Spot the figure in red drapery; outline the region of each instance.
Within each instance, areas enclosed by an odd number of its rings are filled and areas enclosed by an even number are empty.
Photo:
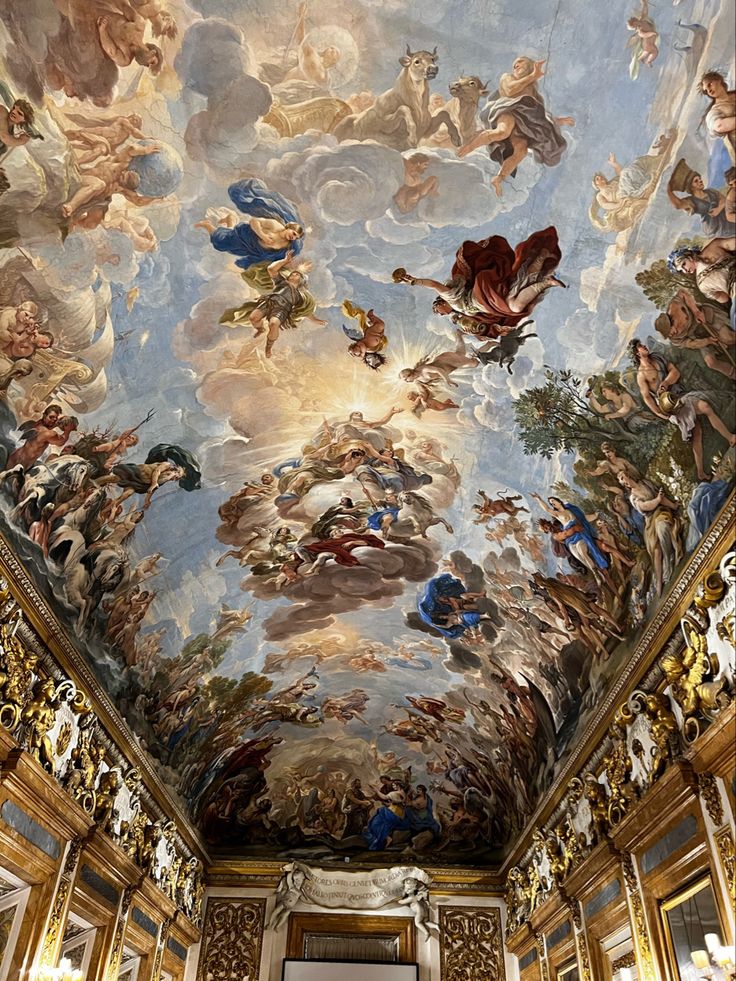
[[[450,315],[454,323],[467,333],[494,338],[501,337],[529,317],[533,309],[550,288],[565,286],[553,273],[561,259],[556,229],[551,226],[533,234],[513,249],[504,237],[492,236],[479,242],[465,241],[457,252],[451,280],[444,283],[433,280],[413,277],[403,269],[394,270],[394,281],[424,286],[438,293],[432,308],[437,314]]]

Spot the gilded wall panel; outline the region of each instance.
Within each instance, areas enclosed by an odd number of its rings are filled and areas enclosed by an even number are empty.
[[[442,981],[486,981],[490,977],[503,981],[505,975],[503,941],[500,910],[495,908],[456,906],[439,906],[441,975]]]
[[[203,928],[203,936],[198,969],[197,981],[230,981],[234,978],[257,978],[262,954],[265,913],[265,900],[253,899],[210,899],[207,903]]]

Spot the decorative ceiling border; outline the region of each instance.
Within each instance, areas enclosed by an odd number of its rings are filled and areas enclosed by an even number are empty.
[[[34,584],[4,535],[0,531],[0,573],[8,582],[28,625],[57,661],[62,670],[86,691],[103,726],[113,733],[119,749],[127,759],[138,771],[152,798],[165,814],[175,820],[181,837],[206,866],[211,865],[211,859],[201,836],[184,811],[165,786],[146,753],[140,747],[131,729],[97,678],[83,655],[77,650],[66,631]]]
[[[432,880],[431,891],[433,895],[465,895],[491,897],[504,895],[501,873],[495,870],[481,870],[476,868],[446,867],[422,865]],[[237,858],[215,857],[213,865],[208,869],[208,885],[227,887],[275,888],[283,875],[284,861],[251,861]],[[372,870],[375,866],[351,862],[347,863],[326,863],[325,867],[358,872]]]
[[[716,566],[732,546],[736,532],[736,491],[734,491],[713,525],[690,557],[626,663],[609,686],[600,705],[584,729],[578,732],[569,755],[557,776],[531,816],[517,842],[500,867],[502,877],[518,863],[530,846],[534,829],[545,822],[561,801],[572,778],[594,752],[611,724],[621,700],[629,695],[652,666],[664,647],[679,633],[681,618],[693,601],[702,576],[709,566]]]

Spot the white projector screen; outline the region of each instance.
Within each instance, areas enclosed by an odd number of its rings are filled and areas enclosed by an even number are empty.
[[[282,981],[418,981],[418,964],[366,963],[323,961],[283,960]]]

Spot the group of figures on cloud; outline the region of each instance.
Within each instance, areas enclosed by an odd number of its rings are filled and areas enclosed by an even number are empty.
[[[30,540],[30,557],[50,574],[53,586],[75,617],[78,631],[94,631],[131,666],[156,654],[161,634],[139,643],[138,635],[156,594],[143,585],[158,573],[159,553],[131,562],[130,551],[136,530],[151,506],[154,494],[167,484],[193,490],[199,487],[201,469],[193,454],[176,443],[157,442],[134,463],[125,458],[139,446],[138,430],[153,418],[119,432],[116,426],[83,430],[79,415],[93,408],[104,392],[106,359],[111,355],[113,329],[106,321],[109,300],[98,279],[90,298],[75,314],[89,318],[88,327],[74,321],[75,309],[53,269],[53,243],[74,245],[99,227],[123,234],[139,258],[159,245],[144,210],[177,189],[182,165],[173,149],[148,138],[134,99],[123,100],[130,112],[112,106],[121,69],[132,65],[157,76],[165,62],[161,44],[177,35],[176,25],[164,2],[157,0],[84,0],[49,0],[44,15],[56,29],[45,34],[43,58],[32,58],[22,15],[6,6],[0,15],[11,39],[6,64],[16,81],[21,80],[28,98],[15,98],[8,86],[0,82],[0,164],[0,191],[5,194],[0,244],[5,247],[23,244],[16,258],[4,256],[0,313],[1,485],[12,525]],[[115,268],[123,261],[112,238],[94,237],[97,264]],[[24,175],[18,204],[8,162],[11,151],[13,173]],[[47,89],[65,94],[64,106],[43,97]],[[61,348],[64,336],[76,338],[72,352]],[[93,102],[99,109],[89,112],[83,102]]]
[[[138,661],[136,636],[156,593],[141,586],[158,573],[159,554],[148,555],[133,565],[128,556],[134,533],[151,505],[156,491],[170,483],[192,492],[200,486],[200,472],[195,457],[176,444],[156,444],[140,463],[128,462],[123,457],[140,444],[136,431],[151,418],[122,432],[80,432],[78,418],[63,414],[62,405],[50,402],[39,416],[18,425],[19,440],[13,447],[7,428],[2,434],[6,465],[0,473],[0,490],[13,503],[9,520],[27,534],[34,556],[61,585],[65,604],[75,613],[77,631],[88,629],[92,615],[109,644],[131,665]],[[16,421],[5,404],[5,425],[14,430]],[[139,507],[131,498],[139,497]]]
[[[0,82],[0,96],[7,105],[0,105],[0,162],[7,161],[12,151],[22,147],[26,156],[17,164],[25,173],[24,190],[17,202],[9,199],[14,187],[5,170],[0,168],[0,193],[5,193],[7,210],[0,231],[0,244],[5,247],[21,243],[25,235],[63,240],[70,232],[106,228],[122,232],[130,241],[133,252],[144,253],[157,249],[158,241],[144,210],[146,206],[165,200],[177,189],[183,172],[179,156],[169,145],[150,139],[143,130],[143,118],[137,110],[121,114],[113,109],[77,109],[68,103],[61,107],[48,100],[43,112],[25,98],[14,98],[6,85]],[[100,254],[99,263],[120,264],[120,254]],[[38,206],[28,211],[28,183],[34,186]]]
[[[207,839],[245,842],[252,846],[267,843],[317,857],[324,848],[350,855],[372,852],[460,854],[474,848],[486,851],[508,836],[513,819],[493,812],[493,796],[521,793],[525,810],[530,806],[535,787],[517,787],[513,781],[513,755],[517,755],[517,767],[530,768],[534,782],[545,780],[550,760],[540,758],[535,739],[542,711],[545,735],[553,734],[551,716],[534,684],[521,684],[504,672],[495,679],[500,683],[498,706],[492,710],[486,701],[452,692],[453,704],[441,698],[407,694],[404,718],[388,722],[385,729],[406,742],[407,755],[390,753],[365,762],[337,752],[323,767],[311,756],[308,765],[275,763],[273,758],[281,741],[274,728],[266,734],[242,739],[239,745],[211,757],[207,767],[198,766],[192,775]],[[259,702],[309,706],[318,677],[314,669],[294,686]],[[480,727],[473,745],[469,745],[462,730],[467,711],[472,711]],[[422,746],[419,765],[427,774],[423,784],[417,776],[411,754],[413,747]],[[323,699],[320,723],[304,718],[299,725],[323,724],[328,713]],[[507,749],[494,749],[494,730],[503,735]],[[352,714],[331,715],[347,726]],[[319,745],[319,734],[311,742]]]
[[[370,552],[399,546],[417,538],[426,540],[430,529],[440,524],[452,535],[452,527],[437,513],[428,493],[448,504],[457,488],[457,469],[443,457],[441,447],[432,439],[416,440],[406,448],[397,443],[404,435],[390,423],[403,409],[394,407],[380,419],[368,420],[357,410],[344,419],[331,422],[325,420],[297,457],[279,463],[256,483],[248,483],[220,507],[220,539],[239,546],[224,553],[217,564],[233,556],[266,586],[281,590],[319,573],[330,562],[347,569],[371,564]],[[348,486],[323,509],[324,493],[337,480]],[[294,532],[296,522],[304,526],[302,533]]]

